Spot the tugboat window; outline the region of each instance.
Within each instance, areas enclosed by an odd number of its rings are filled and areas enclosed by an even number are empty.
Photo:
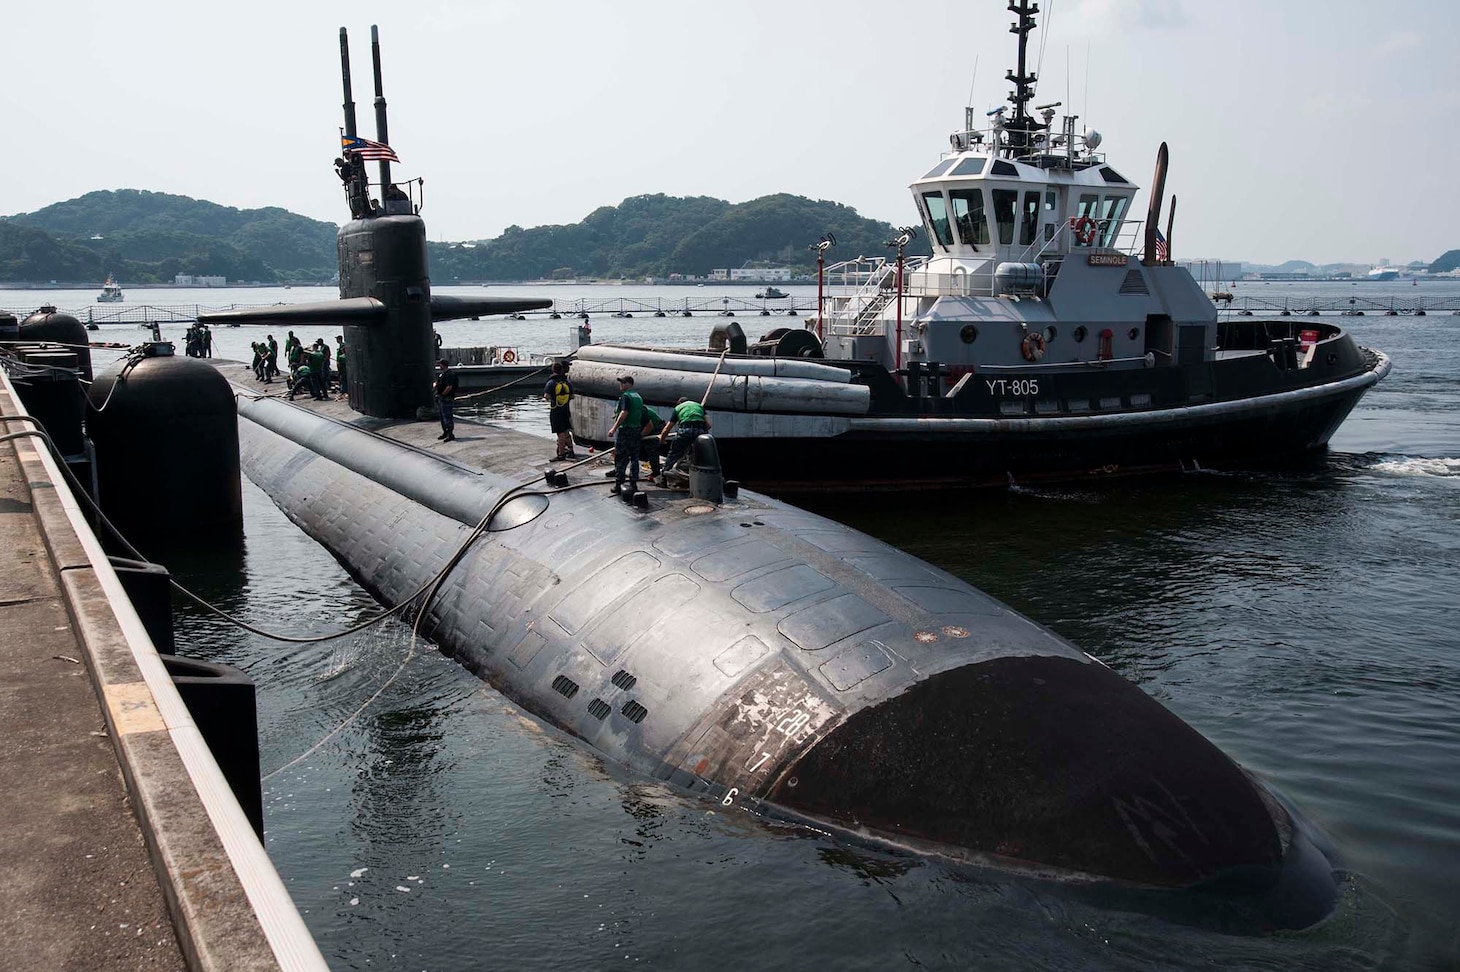
[[[1099,196],[1091,194],[1081,194],[1079,201],[1078,215],[1092,218],[1096,218],[1099,202]]]
[[[989,244],[989,233],[982,191],[976,188],[950,190],[949,195],[953,210],[954,218],[962,242],[966,244]]]
[[[929,192],[922,195],[929,219],[930,230],[935,239],[944,247],[950,247],[953,243],[952,231],[949,222],[946,203],[941,192]]]
[[[1104,198],[1103,213],[1100,224],[1100,244],[1103,248],[1112,246],[1129,203],[1129,198],[1124,196],[1108,196]]]
[[[940,176],[957,160],[953,158],[942,161],[931,170],[924,175],[923,179],[934,178]]]
[[[1044,335],[1047,343],[1054,341],[1058,333],[1057,328],[1053,325],[1049,325],[1044,330]]]
[[[965,343],[971,344],[976,340],[978,333],[976,326],[971,324],[963,326],[960,331],[960,339]]]
[[[1072,337],[1076,343],[1082,343],[1085,339],[1087,335],[1087,330],[1085,326],[1081,325],[1076,327],[1072,333]]]
[[[1058,197],[1057,193],[1053,191],[1045,191],[1045,211],[1052,212],[1057,208]]]
[[[1023,217],[1021,224],[1020,243],[1026,246],[1035,243],[1037,238],[1040,201],[1040,193],[1036,191],[1029,191],[1024,194]]]
[[[1128,335],[1129,339],[1133,341],[1138,339],[1140,335],[1140,329],[1136,327],[1133,327],[1129,330]]]
[[[976,175],[982,173],[985,165],[986,159],[982,157],[969,157],[960,161],[950,174],[953,176],[967,176]]]
[[[996,189],[992,191],[993,210],[998,228],[999,243],[1005,245],[1012,244],[1014,240],[1015,212],[1018,200],[1018,192],[1014,190],[1004,190]]]

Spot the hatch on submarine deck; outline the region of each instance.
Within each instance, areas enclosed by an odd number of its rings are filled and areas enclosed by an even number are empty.
[[[444,582],[422,627],[443,649],[526,709],[587,742],[607,759],[731,806],[822,822],[869,838],[1015,870],[1161,889],[1208,886],[1217,880],[1250,897],[1300,886],[1299,924],[1325,915],[1336,895],[1327,861],[1306,854],[1298,880],[1286,864],[1295,841],[1294,818],[1228,757],[1149,696],[1064,640],[940,569],[840,524],[753,493],[711,509],[680,494],[655,491],[645,512],[611,498],[595,464],[568,475],[601,488],[560,491],[541,486],[510,502]],[[551,440],[459,419],[455,443],[435,442],[436,424],[369,418],[333,401],[299,406],[259,394],[242,366],[219,365],[238,390],[243,469],[289,515],[385,603],[398,603],[438,572],[508,488],[542,480]]]

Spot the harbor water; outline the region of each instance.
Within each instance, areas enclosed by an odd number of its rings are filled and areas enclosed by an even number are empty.
[[[246,634],[178,602],[178,650],[243,667],[258,683],[268,851],[335,969],[581,968],[1454,969],[1460,961],[1460,703],[1460,316],[1345,317],[1360,342],[1392,355],[1395,367],[1339,430],[1327,455],[1295,469],[1215,471],[960,495],[831,497],[813,507],[953,572],[1081,646],[1142,687],[1297,805],[1333,842],[1348,874],[1336,912],[1311,929],[1234,936],[1176,914],[1132,911],[1095,893],[855,846],[692,798],[620,770],[530,717],[397,623],[317,646],[287,645]],[[349,626],[378,607],[332,559],[247,482],[242,549],[178,553],[139,546],[220,607],[266,628],[300,635]],[[569,319],[443,323],[444,343],[552,351],[566,346]],[[594,340],[700,346],[715,318],[663,319],[593,319]],[[551,442],[537,382],[464,411],[469,418],[511,424]],[[1460,281],[1269,285],[1290,296],[1460,294]],[[668,288],[492,288],[486,294],[538,293],[557,299],[663,296]],[[207,291],[208,305],[328,299],[333,290]],[[215,355],[242,358],[264,328],[215,330]],[[0,306],[81,305],[59,293],[6,291]],[[111,325],[93,338],[135,342],[136,326]],[[145,303],[192,303],[175,293],[149,291]],[[782,325],[739,317],[748,334]],[[296,328],[306,341],[338,330]]]

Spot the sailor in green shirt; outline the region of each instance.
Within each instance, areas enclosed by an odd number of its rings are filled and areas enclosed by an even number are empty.
[[[673,415],[660,434],[661,442],[673,431],[674,435],[664,467],[664,472],[658,484],[662,486],[667,485],[667,474],[689,451],[692,444],[699,436],[709,431],[710,422],[703,407],[698,403],[681,397],[674,409]]]
[[[625,374],[618,379],[621,394],[616,406],[616,416],[608,434],[614,438],[615,456],[615,483],[610,493],[622,493],[626,468],[628,473],[630,491],[637,491],[642,437],[646,424],[645,406],[640,396],[633,390],[634,378]]]

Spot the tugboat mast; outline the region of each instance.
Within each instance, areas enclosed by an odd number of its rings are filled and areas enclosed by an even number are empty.
[[[1037,79],[1037,75],[1027,70],[1027,51],[1028,33],[1035,28],[1034,15],[1039,12],[1038,4],[1023,0],[1010,0],[1008,9],[1018,15],[1019,21],[1011,26],[1010,32],[1018,35],[1018,51],[1017,72],[1009,71],[1005,78],[1017,87],[1010,93],[1008,101],[1014,106],[1014,116],[1005,126],[1011,155],[1017,156],[1028,153],[1033,145],[1032,133],[1047,128],[1029,115],[1026,106],[1034,95],[1033,86]]]

